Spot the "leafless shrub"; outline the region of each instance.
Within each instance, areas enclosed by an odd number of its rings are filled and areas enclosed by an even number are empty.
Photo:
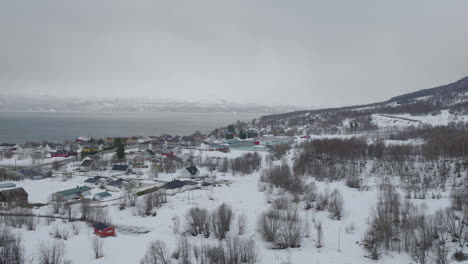
[[[312,208],[317,199],[317,192],[318,194],[317,188],[315,182],[313,182],[311,183],[306,185],[304,189],[304,200],[306,205],[305,209],[307,210]]]
[[[446,242],[440,242],[436,249],[435,259],[435,263],[438,264],[445,264],[449,263],[448,256],[449,251],[445,243]]]
[[[328,204],[328,209],[331,215],[329,216],[333,219],[337,220],[341,220],[342,216],[343,207],[344,201],[342,196],[338,189],[336,189],[331,193],[330,197],[329,206]]]
[[[52,228],[49,232],[50,235],[54,238],[60,239],[67,240],[69,236],[69,232],[65,228],[61,228],[57,225],[56,225],[52,227]]]
[[[27,220],[26,224],[28,232],[29,231],[31,231],[36,230],[37,223],[37,219],[34,217],[29,217]]]
[[[317,198],[316,206],[316,210],[321,211],[326,210],[328,206],[330,197],[328,190],[323,191],[325,192],[319,194]]]
[[[79,235],[81,228],[81,223],[79,222],[74,222],[71,224],[72,228],[73,235],[77,236],[78,235]]]
[[[88,218],[94,222],[108,224],[112,223],[111,222],[111,218],[109,214],[107,209],[99,207],[100,208],[91,208]]]
[[[275,247],[282,249],[291,248],[296,248],[300,247],[303,237],[303,227],[300,221],[287,221],[282,224],[277,235],[275,237],[274,243]]]
[[[203,209],[198,207],[190,208],[186,215],[187,223],[187,228],[193,236],[195,236],[199,234],[203,234],[205,237],[209,237],[210,233],[210,216],[207,209]]]
[[[244,234],[247,223],[247,215],[243,213],[239,215],[237,220],[238,232],[239,235],[243,235]]]
[[[65,264],[66,262],[65,255],[66,251],[65,249],[65,245],[63,241],[55,240],[46,244],[43,242],[39,245],[39,249],[38,260],[40,264]]]
[[[271,210],[264,212],[260,215],[258,220],[257,225],[258,230],[264,239],[268,242],[273,242],[275,239],[279,229],[281,225],[279,217],[279,212]]]
[[[104,256],[103,249],[103,243],[104,243],[103,239],[96,236],[95,235],[92,239],[91,246],[94,253],[94,255],[96,259],[100,258]]]
[[[254,241],[251,239],[244,239],[237,237],[230,237],[225,240],[217,245],[205,245],[201,247],[200,252],[200,263],[213,263],[211,264],[220,263],[233,264],[238,263],[253,264],[257,262],[257,248]]]
[[[90,205],[89,200],[85,199],[83,199],[80,205],[81,217],[82,220],[86,220],[90,218],[91,212],[92,209]]]
[[[150,243],[144,257],[142,261],[142,264],[170,264],[171,260],[169,255],[169,251],[166,246],[166,245],[163,241],[159,240]]]
[[[225,238],[226,238],[226,233],[230,231],[230,227],[233,215],[233,214],[232,210],[230,206],[224,203],[223,203],[211,213],[210,221],[211,225],[211,229],[216,238],[220,239],[221,240]]]
[[[183,236],[180,236],[178,242],[177,251],[179,256],[179,260],[180,264],[191,264],[191,255],[192,251],[191,249],[191,245],[188,240],[187,237]]]
[[[246,175],[258,170],[260,168],[261,162],[261,156],[256,152],[252,153],[248,152],[250,153],[245,154],[240,157],[235,158],[230,160],[230,166],[231,170],[235,173],[237,172]]]
[[[180,228],[180,221],[179,216],[175,215],[177,216],[174,216],[172,220],[173,220],[173,234],[179,234]]]
[[[25,264],[25,254],[22,240],[19,235],[14,235],[8,228],[0,226],[0,263],[9,264]]]
[[[278,210],[283,210],[287,209],[290,205],[290,201],[286,195],[283,195],[274,200],[273,203],[273,207]]]

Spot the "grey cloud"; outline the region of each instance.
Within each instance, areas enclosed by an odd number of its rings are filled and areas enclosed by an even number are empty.
[[[255,102],[264,104],[335,105],[365,103],[383,99],[401,93],[451,82],[466,75],[468,71],[468,35],[465,30],[468,25],[468,2],[463,0],[443,1],[434,0],[406,1],[400,0],[383,2],[370,0],[346,1],[187,1],[64,0],[60,1],[47,0],[41,1],[3,1],[0,5],[0,34],[3,40],[0,45],[0,94],[45,94],[69,96],[135,96],[185,99],[220,98],[241,102]]]

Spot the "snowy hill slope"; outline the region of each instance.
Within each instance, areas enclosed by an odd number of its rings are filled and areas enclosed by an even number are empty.
[[[343,128],[344,124],[356,124],[360,127],[365,127],[368,131],[377,127],[385,127],[392,126],[403,127],[423,125],[446,125],[450,123],[466,123],[468,119],[468,76],[458,81],[450,84],[393,97],[387,101],[363,105],[292,112],[263,116],[258,121],[259,126],[271,125],[287,127],[294,126],[306,126],[333,127]]]

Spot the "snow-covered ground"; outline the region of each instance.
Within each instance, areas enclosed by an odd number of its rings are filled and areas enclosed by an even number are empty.
[[[393,127],[398,128],[413,126],[417,127],[417,126],[425,124],[425,125],[440,126],[445,126],[453,122],[468,122],[468,115],[456,115],[452,114],[447,110],[442,110],[439,114],[435,115],[418,115],[402,114],[392,115],[372,114],[372,122],[380,128],[389,128]]]
[[[51,163],[55,161],[60,161],[65,159],[67,158],[59,157],[52,157],[41,159],[36,159],[34,160],[30,157],[19,158],[18,155],[15,154],[12,158],[8,159],[1,159],[0,161],[0,165],[7,166],[26,166],[42,164],[47,163]]]
[[[57,225],[68,230],[71,236],[65,241],[67,258],[76,263],[97,263],[104,264],[127,263],[138,263],[143,256],[149,243],[154,240],[163,240],[171,250],[176,247],[177,235],[173,233],[174,217],[181,219],[181,232],[184,227],[186,211],[195,206],[212,209],[223,203],[231,204],[236,216],[242,213],[248,215],[248,227],[243,237],[254,239],[259,250],[259,263],[272,264],[279,264],[291,259],[291,263],[302,264],[334,263],[339,264],[376,263],[365,257],[365,252],[359,244],[367,227],[368,216],[377,199],[378,192],[377,181],[370,177],[367,182],[371,190],[361,191],[346,187],[344,182],[316,182],[320,191],[337,188],[341,191],[345,202],[344,217],[339,221],[330,219],[328,212],[305,211],[300,208],[300,214],[313,226],[312,220],[323,222],[324,247],[319,249],[315,247],[313,228],[310,237],[304,239],[301,248],[296,249],[278,250],[271,249],[272,245],[263,241],[256,229],[257,216],[269,207],[263,192],[258,191],[258,183],[260,172],[242,176],[216,172],[217,180],[226,180],[231,183],[180,193],[168,197],[168,203],[158,210],[155,217],[144,217],[137,215],[136,208],[118,209],[119,200],[102,203],[112,217],[112,224],[116,225],[117,237],[104,238],[104,258],[95,259],[91,247],[91,239],[95,236],[91,227],[83,222],[80,235],[73,235],[71,224],[58,219],[48,226],[43,218],[35,230],[15,229],[22,234],[28,259],[37,264],[37,248],[41,241],[48,241],[52,239],[49,232]],[[23,187],[29,194],[29,202],[34,203],[47,203],[51,193],[83,185],[85,177],[76,176],[66,181],[56,178],[34,181],[28,180],[16,183],[19,187]],[[193,150],[183,150],[182,154],[205,157],[234,158],[246,152],[235,150],[229,153]],[[378,263],[388,264],[403,263],[411,263],[410,257],[405,254],[390,253],[384,256]],[[431,200],[427,205],[430,212],[447,206],[449,202],[446,194],[441,200]],[[193,237],[189,235],[191,243],[198,245],[217,241],[213,238]],[[126,227],[150,232],[144,234],[140,234],[119,230],[119,227]],[[175,174],[159,174],[159,180],[166,181],[173,179]],[[48,207],[33,209],[36,213],[45,214]],[[210,173],[203,169],[201,175]],[[234,226],[232,233],[237,233]],[[94,189],[94,193],[102,190]]]

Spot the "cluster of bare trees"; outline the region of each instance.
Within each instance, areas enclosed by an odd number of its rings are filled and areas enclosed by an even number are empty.
[[[284,162],[278,166],[274,166],[263,170],[260,180],[261,182],[273,185],[273,186],[278,188],[282,188],[294,194],[298,195],[304,191],[304,185],[303,180],[299,177],[293,175],[289,166],[286,162]]]
[[[187,225],[187,231],[191,233],[194,237],[200,234],[207,238],[212,234],[217,238],[221,240],[225,239],[227,234],[230,230],[234,215],[231,207],[224,203],[210,212],[206,209],[196,207],[189,209],[186,215]],[[242,224],[244,224],[241,220]]]
[[[182,264],[190,264],[194,263],[199,264],[253,264],[257,263],[257,248],[254,241],[251,239],[246,239],[235,236],[234,237],[230,237],[216,244],[209,244],[197,246],[191,244],[186,237],[183,236],[179,238],[178,244],[172,255],[163,241],[154,241],[150,243],[144,257],[141,261],[141,264],[170,264],[174,262]]]
[[[25,263],[25,255],[22,238],[17,234],[12,233],[10,229],[6,227],[0,226],[0,263],[5,264],[21,264]]]
[[[32,216],[32,210],[27,208],[15,207],[17,208],[10,209],[7,215],[0,216],[0,223],[2,223],[6,225],[7,226],[15,228],[21,228],[25,225],[29,231],[35,230],[37,223],[37,219],[33,217]]]
[[[389,251],[406,252],[410,254],[416,262],[422,264],[429,263],[433,260],[437,263],[443,264],[448,262],[449,247],[450,243],[456,248],[455,257],[459,259],[468,259],[466,255],[463,251],[465,246],[468,241],[468,233],[466,227],[468,221],[467,214],[462,211],[457,211],[456,208],[448,208],[444,210],[440,210],[432,215],[427,215],[424,211],[407,200],[403,202],[402,201],[399,193],[393,185],[386,181],[381,187],[381,191],[377,205],[371,214],[368,230],[365,233],[363,240],[363,245],[368,252],[368,257],[372,259],[376,259],[380,258],[382,254]],[[466,208],[462,205],[462,209]]]
[[[261,161],[262,159],[260,155],[256,152],[253,153],[249,152],[239,157],[232,159],[229,161],[230,167],[233,173],[239,173],[244,175],[246,174],[250,174],[259,169],[261,165]]]
[[[206,157],[203,161],[199,155],[199,160],[195,160],[191,165],[195,165],[201,167],[207,167],[210,172],[217,171],[226,173],[230,170],[234,173],[238,173],[242,175],[250,174],[260,168],[262,159],[260,155],[256,152],[252,153],[249,152],[239,157],[230,159],[226,158],[223,159],[208,157]]]
[[[305,226],[298,213],[297,207],[293,205],[287,200],[281,198],[273,203],[271,208],[259,215],[257,222],[257,229],[265,240],[272,243],[274,247],[279,249],[294,248],[299,248],[306,233]]]
[[[144,199],[140,202],[142,203],[137,203],[139,214],[148,216],[151,215],[155,217],[156,213],[155,209],[157,209],[161,207],[164,203],[167,203],[167,195],[165,189],[161,189],[147,194],[145,194],[142,198]]]
[[[101,223],[110,224],[111,220],[111,218],[106,208],[94,206],[91,206],[90,202],[87,200],[83,200],[81,204],[80,203],[81,220],[89,220],[93,222]]]
[[[39,264],[66,264],[71,263],[70,261],[66,259],[66,250],[64,242],[59,240],[54,240],[52,241],[47,242],[49,243],[42,242],[39,246],[39,251],[38,258]]]
[[[279,160],[283,158],[287,152],[291,149],[291,145],[289,144],[279,144],[274,146],[273,146],[270,151],[270,154],[273,160]]]

